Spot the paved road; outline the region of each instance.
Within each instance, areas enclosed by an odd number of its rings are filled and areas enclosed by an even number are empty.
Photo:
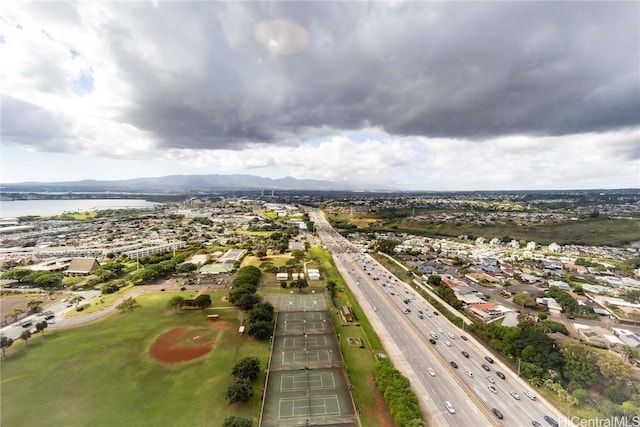
[[[17,322],[2,328],[0,334],[16,340],[25,329],[35,332],[35,323],[42,321],[45,315],[51,313],[54,317],[48,320],[49,325],[48,329],[59,329],[75,327],[91,323],[108,316],[116,312],[116,306],[126,298],[130,297],[134,298],[146,292],[157,292],[164,288],[176,290],[181,284],[175,279],[168,279],[156,284],[139,286],[127,292],[112,303],[99,311],[79,316],[69,317],[64,317],[68,311],[75,310],[75,306],[69,307],[66,301],[62,301],[48,307],[40,313],[31,315]],[[101,295],[100,291],[79,291],[70,293],[67,299],[71,299],[75,295],[79,295],[84,298],[79,304],[93,303]],[[201,290],[207,289],[207,284],[185,285],[187,292],[197,292]],[[31,323],[26,327],[21,326]]]
[[[426,394],[418,393],[422,404],[432,416],[434,425],[485,425],[489,423],[518,427],[531,424],[534,420],[544,425],[548,425],[543,416],[548,415],[565,425],[573,424],[547,401],[537,396],[534,401],[524,394],[525,390],[535,395],[532,389],[479,342],[467,336],[444,316],[435,314],[435,309],[407,284],[400,281],[369,256],[359,253],[330,227],[319,213],[315,212],[311,216],[327,248],[332,251],[338,267],[356,295],[360,294],[364,302],[360,301],[369,318],[380,322],[372,321],[377,333],[389,334],[391,341],[402,353],[401,365],[406,362],[405,371],[395,361],[396,365],[410,380],[416,390],[425,390]],[[444,411],[443,400],[449,400],[455,406],[456,414],[450,414]],[[490,391],[488,376],[495,381],[496,394]],[[490,412],[494,408],[498,409],[504,418],[499,420]],[[432,332],[438,337],[435,345],[428,341]],[[430,376],[426,371],[429,366],[437,372],[435,377]],[[505,375],[504,381],[496,375],[497,369]],[[513,390],[518,394],[519,400],[510,394]],[[484,360],[485,356],[491,357],[494,363]],[[490,369],[489,373],[482,368],[483,363]],[[457,368],[452,368],[451,361],[457,364]],[[462,351],[468,352],[468,358],[463,355]]]

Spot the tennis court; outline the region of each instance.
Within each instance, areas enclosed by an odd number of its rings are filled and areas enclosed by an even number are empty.
[[[345,372],[336,335],[322,295],[314,294],[277,295],[277,301],[271,301],[278,309],[266,387],[260,423],[261,427],[322,425],[327,426],[359,426],[359,419],[353,402]],[[323,307],[323,310],[309,310],[308,307]]]

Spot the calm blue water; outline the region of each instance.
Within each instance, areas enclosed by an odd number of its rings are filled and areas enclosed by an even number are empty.
[[[138,208],[153,208],[162,204],[136,199],[92,199],[88,200],[43,200],[9,201],[0,201],[0,217],[8,218],[33,215],[46,216],[58,215],[67,212],[79,212],[109,209]]]

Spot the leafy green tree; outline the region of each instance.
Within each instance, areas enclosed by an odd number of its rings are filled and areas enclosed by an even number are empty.
[[[212,301],[210,295],[206,294],[199,294],[195,299],[194,304],[202,310],[205,308],[209,307],[212,305]]]
[[[31,337],[32,335],[30,331],[29,330],[25,330],[20,334],[20,338],[25,341],[25,344],[28,345],[28,341]]]
[[[299,260],[303,259],[305,255],[304,251],[300,250],[295,250],[293,251],[292,252],[292,257],[299,261]]]
[[[16,269],[10,270],[1,274],[0,275],[0,279],[8,279],[21,281],[26,277],[33,273],[33,270],[27,269],[18,269],[20,268]]]
[[[1,336],[0,337],[0,347],[2,351],[2,356],[6,358],[6,349],[10,347],[13,344],[14,340],[3,335]]]
[[[596,358],[592,349],[582,344],[576,343],[566,343],[562,349],[561,352],[564,357],[565,362],[563,370],[563,376],[566,380],[577,384],[584,388],[589,388],[596,380],[598,376],[598,368],[596,364]]]
[[[40,287],[56,287],[61,285],[63,277],[61,273],[57,273],[41,272],[43,273],[34,278],[33,281],[34,284]]]
[[[73,305],[74,303],[75,305],[76,310],[77,308],[79,303],[85,299],[84,297],[80,295],[76,295],[68,300],[68,303]]]
[[[272,335],[273,331],[273,326],[272,322],[261,321],[257,321],[250,324],[247,331],[247,334],[256,338],[257,339],[267,339]]]
[[[154,280],[160,277],[160,273],[156,270],[151,268],[143,268],[131,276],[131,280],[134,284],[139,285],[145,282],[149,281]]]
[[[236,306],[246,310],[253,308],[255,304],[259,303],[261,301],[261,297],[253,291],[249,289],[243,288],[232,290],[228,295],[229,302],[230,302]]]
[[[335,297],[335,296],[337,285],[335,281],[330,280],[330,281],[327,282],[326,287],[331,295],[332,298]]]
[[[249,313],[249,322],[264,321],[270,322],[273,321],[275,313],[273,305],[267,301],[268,302],[259,303],[254,306]]]
[[[242,378],[236,378],[228,387],[226,394],[226,398],[231,404],[239,402],[245,402],[249,400],[253,394],[253,390],[250,381],[246,379]]]
[[[115,307],[122,313],[126,313],[124,312],[132,311],[138,307],[139,307],[139,305],[136,300],[132,297],[129,297],[124,300],[119,304]]]
[[[384,239],[380,239],[377,243],[375,250],[379,252],[382,252],[388,254],[392,254],[394,253],[394,249],[398,244],[399,243],[393,240]]]
[[[184,305],[184,298],[180,296],[176,295],[177,296],[174,296],[169,300],[167,304],[167,308],[172,308],[174,309],[176,314],[177,314],[179,309]]]
[[[601,352],[599,355],[596,363],[601,375],[612,383],[619,385],[623,385],[630,381],[635,381],[635,375],[634,368],[630,365],[622,360],[617,356],[609,352]]]
[[[239,269],[236,274],[236,277],[246,276],[254,278],[255,283],[257,284],[260,278],[262,273],[261,271],[258,267],[254,266],[246,266]]]
[[[427,281],[428,284],[434,286],[441,286],[442,284],[442,279],[440,275],[436,274],[432,274],[428,276]]]
[[[291,284],[295,287],[299,289],[299,293],[300,291],[301,293],[303,288],[307,288],[309,285],[307,280],[302,278],[296,280]]]
[[[181,264],[176,267],[176,272],[179,273],[183,274],[192,272],[197,270],[198,269],[197,265],[196,265],[192,263],[186,262]]]
[[[45,320],[42,321],[35,324],[36,330],[42,334],[44,337],[44,328],[45,330],[48,326],[48,322]]]
[[[640,406],[637,406],[634,402],[630,401],[626,401],[621,404],[620,409],[621,411],[625,416],[630,418],[635,416],[637,417],[640,412]]]
[[[514,303],[519,305],[533,308],[537,306],[535,299],[531,297],[528,293],[524,292],[519,292],[513,296],[513,301]]]
[[[262,248],[258,250],[257,250],[255,254],[260,260],[261,260],[267,257],[267,253],[266,249]]]
[[[546,312],[542,312],[538,313],[538,319],[541,321],[547,320],[548,318],[548,313]]]
[[[270,261],[263,261],[260,265],[261,270],[271,273],[276,273],[279,271],[278,270],[274,263]]]
[[[249,419],[236,416],[230,416],[226,418],[225,418],[221,427],[253,427],[253,422]]]
[[[232,369],[232,375],[237,378],[244,378],[249,380],[253,380],[257,377],[260,372],[260,362],[257,357],[250,356],[242,358],[238,361]]]
[[[35,312],[39,311],[41,306],[43,303],[43,301],[39,300],[31,300],[27,303],[27,307],[30,311]]]

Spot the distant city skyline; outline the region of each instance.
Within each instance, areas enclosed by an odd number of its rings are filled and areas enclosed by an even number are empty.
[[[2,58],[0,183],[108,180],[199,174],[246,174],[271,178],[291,177],[354,183],[364,188],[386,187],[432,191],[640,188],[640,2],[189,2],[58,2],[4,3],[0,8],[0,54]]]

